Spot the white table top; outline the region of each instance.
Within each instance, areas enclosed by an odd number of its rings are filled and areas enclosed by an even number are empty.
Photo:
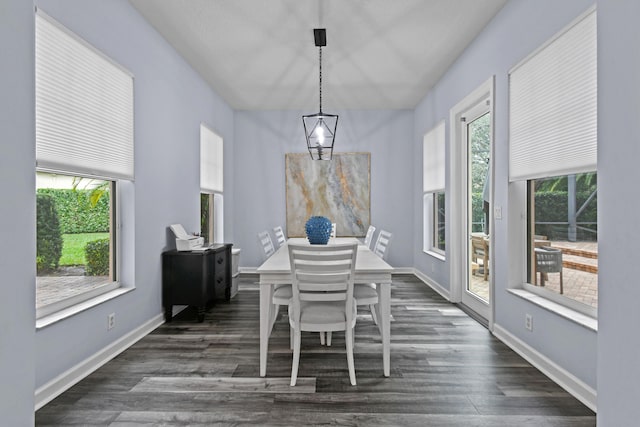
[[[339,237],[330,240],[328,244],[353,243],[358,243],[358,251],[356,259],[356,273],[384,273],[391,274],[395,269],[372,252],[370,249],[355,238],[343,238]],[[257,274],[291,274],[287,243],[300,244],[309,244],[307,238],[291,238],[281,247],[257,269]]]

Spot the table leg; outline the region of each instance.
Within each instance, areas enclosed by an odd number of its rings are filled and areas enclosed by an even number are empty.
[[[266,376],[266,370],[268,350],[269,331],[271,312],[273,287],[270,285],[260,284],[260,376],[262,377]]]
[[[383,370],[385,378],[390,376],[390,305],[391,283],[384,283],[382,284],[378,284],[379,310],[379,323],[381,334],[383,350]]]

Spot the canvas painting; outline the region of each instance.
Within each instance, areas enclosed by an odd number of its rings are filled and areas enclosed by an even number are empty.
[[[334,154],[331,161],[313,161],[307,153],[287,153],[285,157],[286,181],[286,199],[287,233],[288,237],[305,237],[305,222],[312,216],[324,216],[336,223],[336,235],[346,237],[361,237],[365,235],[370,223],[370,153],[344,153]]]

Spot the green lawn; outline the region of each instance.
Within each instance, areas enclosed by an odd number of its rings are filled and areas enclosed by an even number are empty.
[[[76,265],[85,265],[86,263],[84,251],[84,247],[88,242],[109,237],[109,233],[103,232],[105,233],[90,233],[68,234],[63,234],[63,245],[62,254],[59,265],[63,266]]]

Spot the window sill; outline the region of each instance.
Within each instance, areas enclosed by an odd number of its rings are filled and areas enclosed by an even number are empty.
[[[562,317],[586,328],[595,332],[598,332],[598,320],[565,306],[533,293],[523,289],[519,289],[508,289],[508,292],[532,303]]]
[[[436,252],[432,250],[423,250],[424,253],[439,260],[444,261],[447,259],[443,253]]]
[[[42,317],[36,320],[36,330],[39,330],[75,315],[119,296],[127,293],[135,289],[134,287],[121,287],[97,296],[88,300],[82,302],[48,315]]]

